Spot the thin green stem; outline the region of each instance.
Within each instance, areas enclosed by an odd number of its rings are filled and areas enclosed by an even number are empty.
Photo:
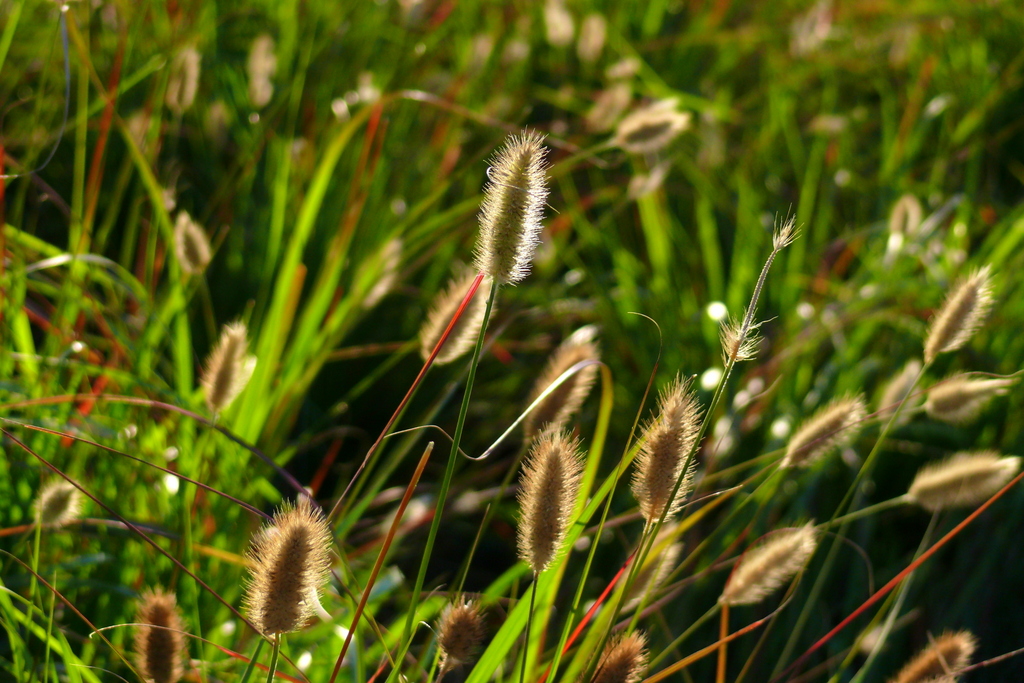
[[[520,675],[520,683],[525,683],[527,667],[527,662],[530,652],[530,642],[531,628],[535,607],[535,603],[539,573],[536,571],[533,572],[533,580],[530,595],[530,610],[527,618],[525,632],[525,638]]]
[[[267,683],[273,683],[275,677],[278,664],[281,644],[283,634],[278,633],[274,637],[271,661],[268,669],[267,680],[266,678]]]

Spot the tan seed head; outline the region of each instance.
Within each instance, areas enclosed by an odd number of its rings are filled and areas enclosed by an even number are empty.
[[[560,430],[579,409],[589,393],[597,377],[598,367],[596,363],[578,370],[547,395],[527,417],[524,423],[525,434],[528,440],[544,429]],[[600,360],[600,352],[593,340],[594,328],[585,326],[565,340],[552,355],[532,389],[526,405],[530,405],[535,401],[565,373],[578,363]]]
[[[604,649],[594,674],[592,683],[639,683],[647,667],[646,636],[641,632],[633,632],[610,642]]]
[[[438,625],[438,644],[441,654],[441,671],[445,672],[461,665],[471,663],[475,658],[484,636],[484,627],[483,618],[478,605],[472,601],[451,603],[443,612]]]
[[[954,287],[931,322],[924,349],[925,362],[930,363],[940,354],[954,351],[963,347],[987,316],[993,301],[991,289],[991,275],[989,266],[971,272]]]
[[[834,448],[844,446],[851,442],[866,414],[866,406],[861,396],[836,399],[818,411],[801,425],[789,442],[786,454],[781,464],[784,468],[809,466]]]
[[[744,554],[731,575],[719,599],[720,603],[731,605],[755,604],[763,600],[803,569],[817,547],[817,533],[811,522],[801,527],[783,530],[768,536],[766,541]]]
[[[904,667],[895,678],[890,679],[890,683],[954,683],[959,679],[957,672],[967,667],[973,654],[977,647],[977,640],[968,630],[952,633],[945,633],[935,640]]]
[[[920,397],[908,398],[922,367],[920,359],[912,359],[904,367],[885,387],[879,400],[879,419],[888,420],[896,410],[898,405],[906,399],[899,421],[904,424],[909,418],[912,408],[920,402]]]
[[[207,405],[212,413],[217,414],[225,410],[244,389],[255,370],[256,358],[248,352],[247,327],[240,321],[225,325],[217,343],[207,359],[201,381]]]
[[[948,378],[928,391],[925,406],[928,415],[937,420],[957,425],[963,425],[975,421],[981,414],[985,407],[994,397],[1004,395],[1008,392],[1008,388],[1015,383],[1016,379],[974,379],[965,374],[959,374]]]
[[[175,244],[175,251],[179,263],[183,271],[190,275],[197,275],[203,272],[211,260],[211,254],[209,240],[204,230],[184,211],[180,211],[177,216],[174,230]]]
[[[654,103],[627,116],[619,123],[611,144],[633,154],[651,154],[664,148],[678,135],[690,127],[691,117],[690,112],[680,112],[676,110],[676,101],[672,99]]]
[[[440,364],[445,364],[453,362],[473,348],[477,341],[486,311],[486,303],[490,293],[491,283],[490,278],[485,278],[468,304],[433,362]],[[449,283],[448,287],[436,297],[420,332],[420,354],[424,360],[428,359],[461,304],[475,277],[474,273],[468,271]]]
[[[165,102],[170,110],[175,114],[180,115],[192,106],[197,93],[200,71],[201,56],[195,47],[189,46],[178,51],[172,60],[165,98]]]
[[[39,491],[34,505],[36,522],[43,526],[60,527],[64,526],[78,518],[81,513],[83,505],[83,498],[80,490],[69,482],[61,478],[51,480],[42,486]]]
[[[183,660],[185,653],[185,640],[181,618],[173,594],[158,589],[144,593],[140,599],[136,619],[137,623],[152,625],[135,627],[134,644],[136,661],[139,672],[145,680],[157,683],[175,683],[180,680],[184,673]]]
[[[548,431],[537,439],[523,468],[518,495],[520,518],[518,526],[519,557],[539,574],[554,560],[561,545],[572,514],[578,493],[582,468],[582,458],[579,452],[579,442],[565,434]]]
[[[907,494],[912,501],[932,512],[954,507],[973,506],[985,501],[1018,473],[1022,459],[1018,457],[1000,457],[996,451],[959,452],[945,461],[922,467],[915,477]]]

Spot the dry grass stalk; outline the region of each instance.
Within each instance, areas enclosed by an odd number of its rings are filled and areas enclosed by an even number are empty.
[[[986,317],[993,301],[991,290],[991,269],[987,266],[971,273],[954,287],[931,322],[924,349],[925,362],[930,364],[940,353],[952,352],[964,346]]]
[[[647,667],[646,636],[641,632],[633,632],[611,642],[606,647],[602,654],[591,683],[639,683]]]
[[[883,420],[888,420],[896,410],[898,405],[905,400],[904,407],[898,421],[901,425],[909,419],[912,407],[920,402],[920,397],[908,398],[922,367],[922,362],[918,359],[912,359],[904,367],[896,376],[892,378],[883,391],[879,401],[879,417]]]
[[[954,633],[944,633],[907,664],[890,683],[954,683],[959,678],[957,672],[967,667],[977,647],[977,641],[973,634],[965,630]]]
[[[523,469],[518,496],[521,511],[518,527],[518,545],[520,558],[538,574],[548,567],[555,557],[562,543],[577,497],[582,469],[582,458],[579,452],[579,442],[562,433],[546,432],[536,442]]]
[[[808,467],[834,448],[847,445],[855,436],[857,428],[866,417],[866,408],[862,396],[839,398],[825,406],[804,422],[789,441],[786,454],[781,464],[782,467]]]
[[[678,511],[691,489],[695,460],[691,462],[687,472],[683,474],[683,466],[688,455],[695,446],[695,440],[699,429],[700,409],[689,380],[677,378],[662,394],[659,400],[659,415],[646,426],[636,458],[636,468],[631,485],[632,490],[639,503],[641,513],[648,524],[654,524],[664,513],[666,521]],[[681,482],[673,497],[672,492],[681,477]]]
[[[451,363],[473,348],[477,340],[486,310],[486,305],[492,284],[490,278],[485,278],[455,325],[445,343],[439,351],[434,362],[438,364]],[[424,361],[428,358],[461,304],[475,276],[472,272],[466,271],[463,275],[450,282],[447,288],[436,297],[420,332],[420,353]]]
[[[676,100],[672,99],[654,103],[627,116],[619,123],[611,144],[633,154],[651,154],[663,149],[679,134],[689,128],[692,118],[690,112],[680,112],[676,110]]]
[[[277,511],[272,522],[255,535],[247,555],[251,563],[251,576],[246,588],[244,602],[249,619],[260,633],[268,636],[299,630],[314,613],[319,596],[327,580],[331,564],[330,553],[332,534],[322,511],[303,496],[295,506],[287,504]]]
[[[811,522],[803,526],[771,534],[763,544],[747,551],[742,557],[731,575],[719,599],[720,603],[731,605],[757,604],[803,569],[817,547],[817,533]]]
[[[157,683],[176,683],[184,675],[183,660],[185,652],[185,639],[181,620],[174,595],[159,589],[148,591],[141,596],[136,619],[138,623],[161,627],[141,626],[136,627],[134,638],[134,645],[137,667],[143,679]]]
[[[246,386],[255,368],[256,358],[248,353],[247,327],[241,322],[234,322],[224,326],[221,336],[207,360],[201,381],[207,405],[213,414],[218,414],[228,407]]]
[[[442,614],[438,624],[438,646],[441,653],[440,676],[453,668],[470,663],[474,660],[485,634],[483,618],[478,605],[472,601],[461,601],[449,605]]]
[[[182,270],[189,275],[197,275],[203,272],[211,260],[211,254],[209,240],[203,229],[184,211],[180,211],[177,216],[174,230],[175,244],[175,251]]]
[[[493,277],[498,284],[519,282],[527,276],[542,226],[543,209],[548,195],[546,151],[542,144],[543,136],[535,132],[527,131],[518,136],[510,136],[496,155],[488,172],[489,180],[485,188],[479,216],[480,234],[475,253],[475,268]]]
[[[525,435],[529,439],[545,429],[561,430],[565,424],[579,409],[596,381],[599,366],[592,364],[577,371],[543,399],[527,417],[524,423]],[[600,352],[593,340],[594,328],[589,326],[580,329],[568,338],[556,349],[531,391],[527,404],[533,404],[561,375],[580,362],[600,359]]]
[[[967,424],[977,419],[986,406],[994,397],[1006,394],[1009,387],[1015,383],[1016,379],[974,379],[965,374],[959,374],[948,378],[928,391],[925,409],[930,417],[945,422],[957,425]]]
[[[1001,457],[996,451],[959,452],[943,462],[928,465],[920,469],[912,483],[907,495],[909,499],[930,511],[938,511],[952,507],[973,506],[985,501],[1016,475],[1020,468],[1021,461],[1020,457]]]
[[[41,486],[34,505],[36,522],[41,526],[60,527],[65,526],[79,517],[83,506],[83,498],[79,489],[69,482],[63,479],[54,479]]]

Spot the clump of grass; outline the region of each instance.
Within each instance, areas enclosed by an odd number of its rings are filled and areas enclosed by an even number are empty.
[[[218,414],[224,411],[245,388],[255,368],[256,358],[248,353],[247,327],[241,322],[235,322],[224,326],[221,336],[207,360],[201,381],[207,406],[213,414]]]
[[[528,440],[539,432],[548,429],[559,431],[580,408],[590,391],[596,379],[598,367],[595,363],[577,371],[546,396],[526,418],[524,429]],[[532,404],[564,373],[580,362],[600,359],[600,352],[594,340],[594,328],[588,326],[579,330],[563,342],[552,355],[531,391],[527,404]]]
[[[609,643],[603,651],[591,683],[639,683],[647,667],[646,636],[641,632],[632,632]]]
[[[182,210],[178,213],[174,227],[175,251],[179,264],[184,272],[190,275],[199,275],[205,270],[211,259],[211,253],[209,240],[205,232],[191,217],[187,212]]]
[[[944,633],[914,658],[908,662],[895,678],[890,679],[890,683],[955,683],[959,678],[956,673],[967,666],[977,647],[977,641],[973,634],[966,630],[953,633]]]
[[[1020,469],[1021,459],[1017,457],[1001,457],[996,451],[958,452],[945,461],[925,466],[915,476],[907,495],[910,500],[932,512],[954,507],[972,506],[981,503],[1005,485]]]
[[[813,524],[809,522],[804,526],[772,533],[764,543],[746,552],[731,574],[719,599],[720,603],[728,605],[755,604],[763,600],[802,569],[817,547],[817,534]]]
[[[474,273],[468,271],[452,281],[435,299],[419,334],[421,356],[425,361],[430,355],[457,311],[475,277]],[[435,363],[444,364],[453,362],[473,348],[480,332],[492,283],[491,279],[485,279],[453,328],[447,339],[435,358]]]
[[[171,593],[157,589],[143,593],[139,603],[136,620],[140,625],[135,628],[134,645],[136,662],[139,672],[145,680],[150,680],[156,683],[175,683],[181,679],[184,673],[183,660],[185,653],[185,643],[182,622],[177,606],[175,596]]]
[[[634,112],[623,119],[617,127],[611,144],[633,154],[652,154],[664,148],[682,132],[689,128],[692,116],[689,112],[680,112],[676,109],[677,103],[673,98],[657,102]]]
[[[34,504],[36,523],[41,526],[54,527],[62,527],[77,519],[81,513],[83,505],[83,497],[80,490],[69,482],[63,479],[53,479],[41,487]]]
[[[965,374],[958,374],[945,379],[928,391],[925,409],[928,415],[935,419],[955,425],[964,425],[976,420],[990,401],[997,396],[1005,395],[1016,379],[975,379]]]
[[[518,496],[521,511],[517,534],[519,557],[538,574],[547,568],[554,559],[563,540],[577,496],[582,468],[582,460],[579,450],[579,442],[562,433],[546,432],[536,442],[524,466]]]
[[[258,532],[252,542],[248,555],[251,576],[247,586],[244,601],[248,617],[260,633],[269,636],[298,631],[314,613],[319,596],[326,583],[331,564],[330,551],[332,540],[330,529],[321,510],[303,496],[296,505],[285,504],[275,514],[271,523]]]
[[[485,634],[483,619],[479,606],[474,601],[461,601],[449,605],[442,614],[438,624],[438,646],[441,653],[441,660],[438,679],[442,678],[444,674],[456,667],[471,663],[475,658]]]
[[[783,468],[810,466],[834,448],[841,447],[851,442],[855,435],[855,430],[866,417],[866,406],[861,396],[836,399],[818,411],[801,425],[789,442],[785,456],[781,464]]]
[[[925,362],[931,364],[939,354],[955,351],[964,346],[986,317],[993,301],[990,268],[986,266],[971,273],[956,284],[931,322],[924,349]]]

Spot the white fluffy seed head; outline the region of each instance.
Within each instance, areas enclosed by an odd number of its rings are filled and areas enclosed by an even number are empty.
[[[974,506],[986,500],[1017,474],[1020,469],[1021,461],[1020,457],[1002,457],[995,451],[959,452],[945,461],[922,467],[914,478],[907,495],[909,499],[926,509],[933,512],[954,507]]]
[[[849,444],[867,413],[863,397],[856,396],[837,399],[828,404],[803,423],[790,440],[786,454],[781,464],[784,468],[810,466],[832,449]]]
[[[1005,395],[1016,380],[1012,378],[986,379],[975,379],[965,374],[959,374],[950,377],[928,390],[925,408],[930,417],[945,422],[958,425],[967,424],[976,420],[989,402],[997,396]]]
[[[992,304],[991,277],[990,268],[986,266],[971,273],[954,287],[931,322],[924,349],[924,358],[927,363],[931,363],[939,354],[955,351],[963,347],[976,330],[984,321]]]
[[[719,599],[720,603],[732,605],[757,604],[802,570],[817,547],[817,535],[813,523],[809,522],[804,526],[780,531],[769,535],[765,542],[745,553],[733,571]]]

